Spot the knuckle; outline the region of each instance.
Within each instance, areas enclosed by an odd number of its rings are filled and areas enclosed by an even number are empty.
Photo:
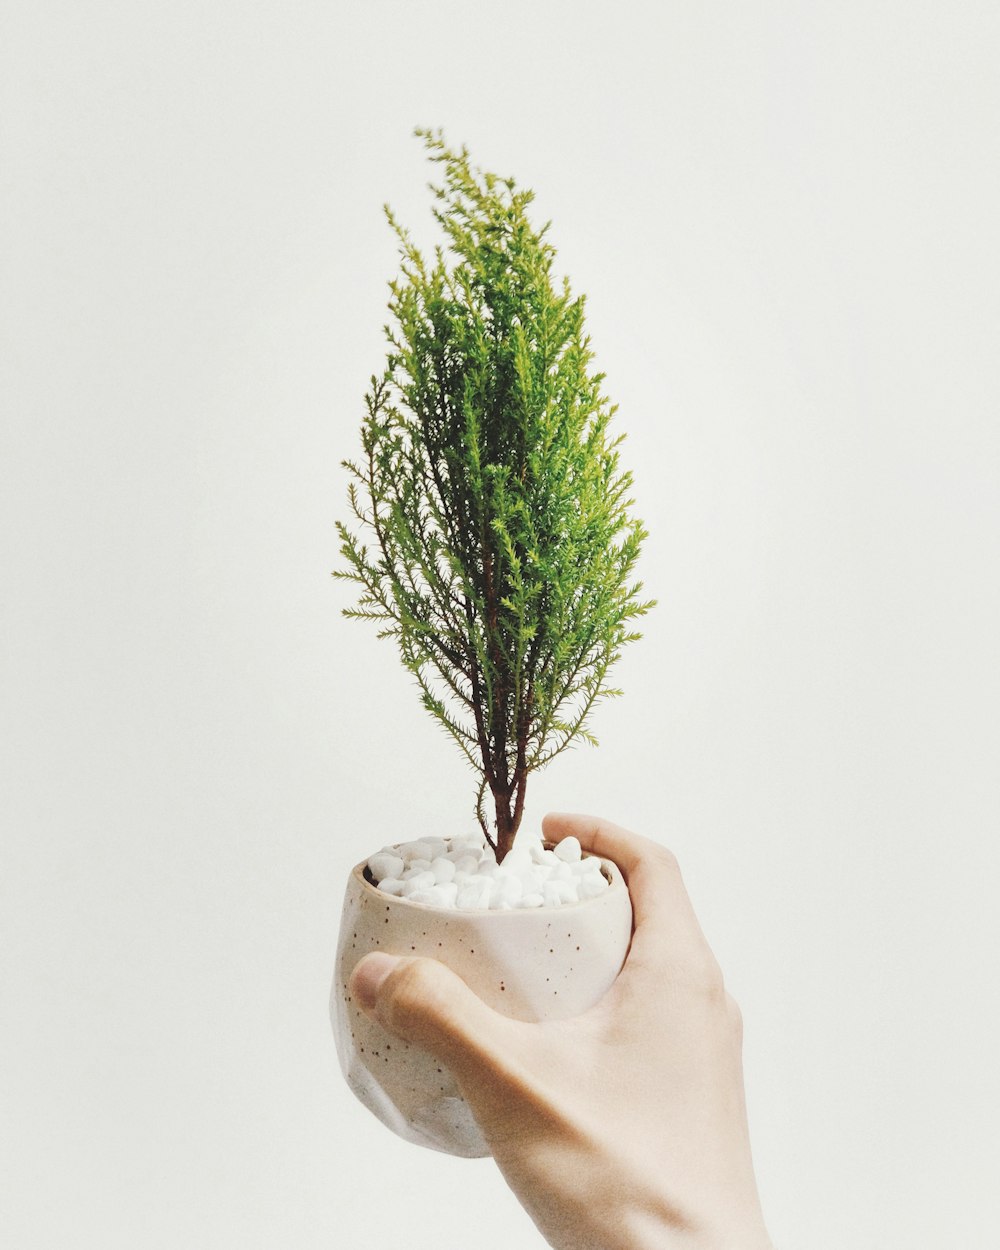
[[[680,868],[679,862],[677,857],[673,851],[667,847],[657,844],[651,854],[654,861],[662,868],[672,872],[679,872]]]
[[[681,877],[679,861],[673,851],[666,847],[659,844],[650,842],[642,857],[642,867],[650,873],[652,878],[661,880],[665,888],[673,889]]]

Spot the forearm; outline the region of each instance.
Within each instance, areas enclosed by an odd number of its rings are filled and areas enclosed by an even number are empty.
[[[666,1177],[677,1175],[677,1168],[657,1161],[657,1150],[634,1139],[629,1141],[605,1127],[590,1134],[555,1117],[547,1132],[537,1134],[528,1146],[513,1133],[509,1139],[502,1131],[494,1145],[494,1157],[500,1169],[553,1250],[773,1250],[753,1185],[741,1190],[741,1205],[720,1202],[719,1194],[699,1194],[697,1184],[679,1186],[680,1193],[674,1193]]]

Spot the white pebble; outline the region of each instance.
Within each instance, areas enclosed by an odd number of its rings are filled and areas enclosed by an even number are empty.
[[[421,858],[410,860],[402,875],[404,880],[409,879],[413,877],[430,871],[431,867],[431,861]]]
[[[453,852],[460,853],[471,853],[477,856],[482,852],[485,847],[485,842],[482,835],[467,835],[469,836],[460,837],[453,839],[450,844],[450,848]]]
[[[514,846],[505,857],[500,867],[501,873],[517,874],[526,869],[530,869],[532,865],[530,854],[526,846]]]
[[[436,884],[433,873],[428,871],[409,876],[404,878],[403,883],[404,888],[403,892],[406,897],[411,897],[415,892],[419,892],[432,887]]]
[[[512,907],[521,899],[523,888],[520,879],[516,876],[508,875],[497,879],[491,898],[490,905],[491,909],[508,908]]]
[[[550,907],[564,904],[577,902],[579,897],[576,885],[570,882],[557,880],[546,881],[543,887],[543,894],[545,905]]]
[[[571,835],[559,842],[555,848],[554,852],[556,857],[565,862],[575,862],[580,860],[582,855],[582,850],[580,842],[576,837]]]
[[[492,894],[492,880],[485,878],[474,878],[458,889],[456,900],[456,906],[460,908],[483,909],[488,908]]]
[[[366,864],[377,883],[386,878],[400,878],[404,868],[404,860],[399,856],[393,853],[380,852],[370,857]]]
[[[503,897],[507,898],[512,902],[518,900],[525,891],[523,882],[519,875],[509,875],[499,874],[493,888]]]
[[[394,896],[401,896],[404,891],[404,881],[395,878],[387,877],[379,881],[377,885],[377,889],[387,894]]]
[[[543,906],[545,902],[543,895],[538,893],[532,893],[528,894],[523,894],[517,905],[521,908],[529,908]]]
[[[575,878],[587,873],[601,875],[601,861],[599,857],[595,856],[588,856],[577,862],[569,865]]]
[[[609,883],[602,873],[588,873],[580,879],[578,887],[579,897],[584,900],[595,897],[607,890]]]
[[[399,849],[399,853],[409,862],[418,859],[425,860],[429,863],[435,856],[432,844],[427,840],[420,840],[404,844]]]
[[[433,885],[427,888],[413,892],[409,897],[410,901],[438,907],[445,907],[454,908],[457,895],[457,888],[452,882],[438,885]]]
[[[435,882],[439,884],[452,881],[456,875],[456,867],[454,863],[443,856],[439,856],[430,864],[430,871],[434,874]]]

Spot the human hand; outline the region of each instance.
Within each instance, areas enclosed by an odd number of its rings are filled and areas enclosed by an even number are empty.
[[[623,969],[607,994],[585,1014],[564,1020],[528,1024],[501,1015],[484,1004],[455,974],[435,960],[370,954],[358,963],[350,982],[355,1000],[389,1031],[435,1055],[449,1067],[474,1114],[503,1176],[551,1246],[566,1250],[770,1250],[753,1174],[743,1086],[741,1017],[697,921],[673,855],[657,843],[592,817],[552,814],[543,821],[544,836],[553,842],[574,834],[585,849],[617,863],[629,887],[634,916],[632,943]]]

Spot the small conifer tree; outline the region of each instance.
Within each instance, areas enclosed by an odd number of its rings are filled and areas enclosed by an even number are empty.
[[[632,577],[645,529],[630,513],[631,474],[619,467],[619,437],[608,437],[614,408],[603,395],[584,328],[584,296],[572,297],[568,281],[552,282],[553,247],[525,215],[534,193],[470,165],[468,152],[449,150],[440,131],[417,129],[431,160],[443,167],[443,186],[431,186],[448,248],[437,245],[430,264],[386,205],[385,213],[400,242],[401,274],[390,285],[387,365],[372,378],[361,433],[363,458],[343,462],[350,475],[349,503],[363,536],[337,524],[345,566],[333,575],[360,585],[358,603],[344,614],[380,623],[380,637],[395,638],[404,665],[417,681],[424,705],[458,746],[478,777],[475,813],[499,862],[507,854],[523,816],[527,777],[579,739],[597,744],[588,726],[596,702],[621,693],[606,681],[625,644],[639,637],[632,623],[652,606]]]

